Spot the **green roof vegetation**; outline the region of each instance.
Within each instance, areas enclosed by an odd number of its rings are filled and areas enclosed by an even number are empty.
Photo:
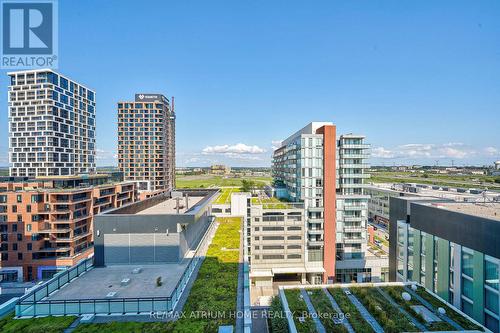
[[[237,187],[233,187],[229,188],[223,188],[221,189],[221,193],[217,199],[216,198],[215,204],[230,204],[231,200],[231,193],[236,192],[240,192],[240,189]]]
[[[308,312],[307,306],[305,302],[302,298],[300,294],[300,290],[294,289],[295,290],[287,289],[284,290],[289,307],[293,315],[294,322],[298,332],[301,333],[312,332],[316,332],[316,327],[314,322],[311,316],[302,317],[303,314]]]
[[[14,319],[14,314],[12,314],[0,320],[0,332],[5,333],[57,333],[62,332],[72,324],[76,320],[76,316],[57,316],[59,317],[52,316],[29,319]]]

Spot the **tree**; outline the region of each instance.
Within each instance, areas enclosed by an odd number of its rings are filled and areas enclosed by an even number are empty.
[[[255,185],[255,183],[253,181],[245,179],[244,178],[241,182],[242,184],[241,188],[240,188],[242,192],[251,192]]]

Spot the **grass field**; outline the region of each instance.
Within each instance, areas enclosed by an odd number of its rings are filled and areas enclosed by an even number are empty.
[[[447,175],[431,173],[390,172],[380,172],[372,171],[371,174],[370,182],[379,183],[418,183],[432,185],[469,188],[478,188],[483,189],[487,187],[490,190],[495,190],[500,191],[500,177],[496,176],[474,175]]]
[[[194,175],[190,176],[176,175],[176,187],[180,189],[183,188],[199,188],[222,187],[240,187],[243,179],[251,180],[257,183],[257,184],[266,185],[271,183],[272,179],[271,177],[250,177],[227,178],[222,176],[208,175]]]

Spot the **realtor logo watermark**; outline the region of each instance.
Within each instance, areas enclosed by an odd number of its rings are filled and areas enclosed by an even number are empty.
[[[8,69],[57,68],[58,62],[58,44],[57,33],[58,27],[57,4],[57,0],[39,0],[27,1],[1,0],[1,16],[2,20],[1,31],[1,68]]]

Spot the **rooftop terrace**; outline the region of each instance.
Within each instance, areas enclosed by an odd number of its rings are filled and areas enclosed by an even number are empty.
[[[454,202],[440,202],[438,203],[428,203],[427,205],[465,214],[483,217],[500,221],[500,203],[496,203],[490,202],[483,203],[475,202],[477,203]]]
[[[186,206],[186,199],[185,197],[177,199],[173,198],[167,199],[156,204],[150,207],[140,211],[135,214],[144,215],[167,214],[182,214],[184,213],[197,204],[205,197],[201,196],[195,196],[193,197],[187,197],[188,204]]]
[[[481,332],[486,330],[481,325],[463,313],[437,297],[420,286],[413,284],[394,283],[356,284],[301,286],[282,286],[279,291],[279,295],[272,303],[271,310],[285,313],[281,316],[273,315],[270,320],[273,327],[288,326],[289,331],[306,332],[374,332],[378,333],[389,332],[447,332],[456,331]]]

